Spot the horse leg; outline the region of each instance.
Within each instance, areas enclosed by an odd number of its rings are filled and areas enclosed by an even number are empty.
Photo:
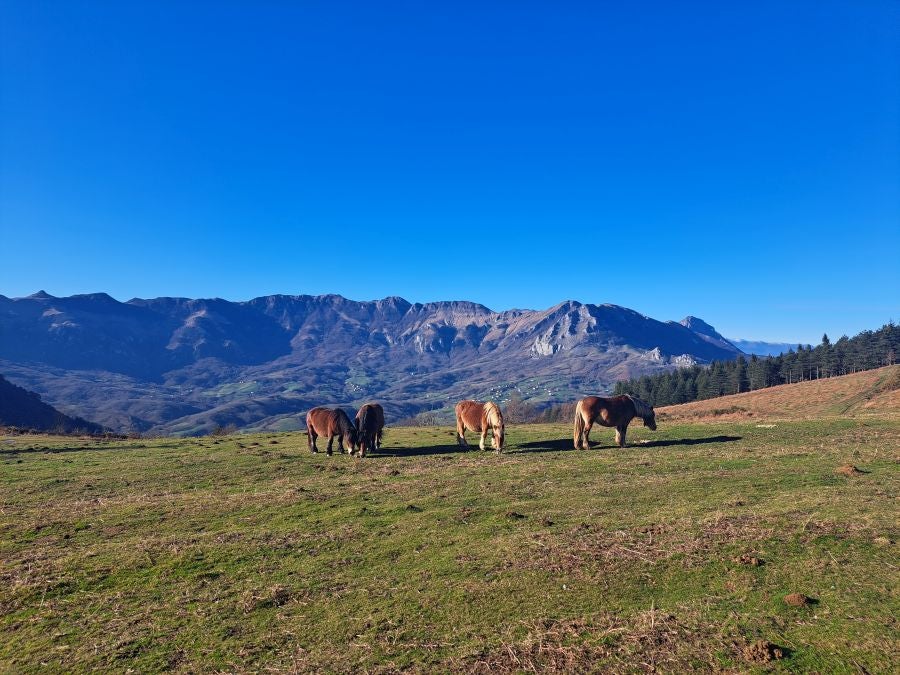
[[[314,453],[318,453],[318,450],[316,446],[316,440],[317,436],[314,431],[308,429],[308,445],[310,452]]]
[[[468,448],[467,442],[465,438],[465,425],[463,421],[458,418],[457,421],[457,441],[459,446],[464,448]]]
[[[590,442],[589,435],[593,426],[593,422],[587,422],[583,435],[583,442],[582,447],[586,450],[590,450]]]
[[[326,454],[330,456],[333,454],[333,446],[334,436],[329,435],[327,445]]]
[[[621,448],[625,447],[626,438],[627,424],[617,426],[616,431],[616,441],[617,445]]]
[[[344,435],[337,435],[338,445],[338,449],[341,454],[345,454],[344,439]],[[347,451],[352,455],[352,448],[348,443],[348,447]]]
[[[382,445],[383,429],[384,428],[380,429],[379,429],[376,435],[375,440],[375,447],[376,449],[380,449]]]
[[[479,446],[480,450],[485,451],[485,443],[488,431],[488,427],[484,427],[480,434],[480,439]]]

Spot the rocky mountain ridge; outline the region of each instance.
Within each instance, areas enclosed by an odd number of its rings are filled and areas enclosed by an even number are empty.
[[[583,392],[605,391],[619,378],[685,364],[735,357],[742,352],[704,323],[661,322],[617,305],[564,301],[548,309],[493,311],[481,304],[463,301],[412,303],[398,297],[359,302],[336,295],[270,295],[239,303],[220,299],[159,298],[118,301],[103,293],[57,298],[42,292],[23,298],[0,297],[0,371],[61,407],[119,430],[200,433],[217,424],[234,423],[255,428],[294,428],[307,408],[320,403],[353,405],[367,398],[382,399],[395,418],[427,410],[445,410],[459,397],[507,397],[513,392],[535,402],[565,400]]]

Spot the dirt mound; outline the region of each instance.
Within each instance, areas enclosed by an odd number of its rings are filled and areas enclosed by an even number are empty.
[[[734,563],[756,567],[762,566],[765,562],[763,560],[757,557],[750,554],[743,554],[733,559]]]
[[[847,464],[839,467],[834,471],[837,473],[849,477],[861,475],[865,472],[853,465]]]
[[[772,643],[765,640],[759,640],[746,646],[742,651],[743,657],[748,661],[759,663],[765,663],[784,658],[784,650],[780,647]]]
[[[795,592],[784,596],[783,600],[788,606],[799,607],[806,606],[812,603],[812,599],[805,595],[800,593]]]

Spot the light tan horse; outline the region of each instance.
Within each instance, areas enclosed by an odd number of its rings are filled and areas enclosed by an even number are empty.
[[[502,452],[505,439],[505,429],[502,413],[498,405],[492,402],[483,403],[470,400],[459,401],[455,408],[457,427],[457,442],[462,447],[469,447],[464,434],[468,430],[480,433],[480,441],[479,446],[481,450],[485,450],[485,442],[489,429],[492,433],[492,446],[498,453]]]
[[[604,427],[616,427],[616,442],[620,448],[625,446],[627,428],[633,417],[640,417],[643,421],[644,425],[652,430],[656,430],[655,412],[651,406],[638,398],[628,395],[622,395],[609,398],[590,396],[581,399],[576,406],[574,426],[574,449],[590,449],[589,434],[595,422]]]

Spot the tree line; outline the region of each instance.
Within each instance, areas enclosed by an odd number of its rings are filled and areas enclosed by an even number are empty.
[[[802,345],[778,356],[760,357],[753,355],[748,359],[743,356],[727,361],[715,361],[707,366],[694,366],[618,382],[613,393],[634,395],[654,406],[664,406],[712,398],[786,384],[841,375],[895,364],[900,356],[900,328],[891,321],[878,330],[862,332],[851,338],[844,335],[833,344],[825,333],[819,346]]]

